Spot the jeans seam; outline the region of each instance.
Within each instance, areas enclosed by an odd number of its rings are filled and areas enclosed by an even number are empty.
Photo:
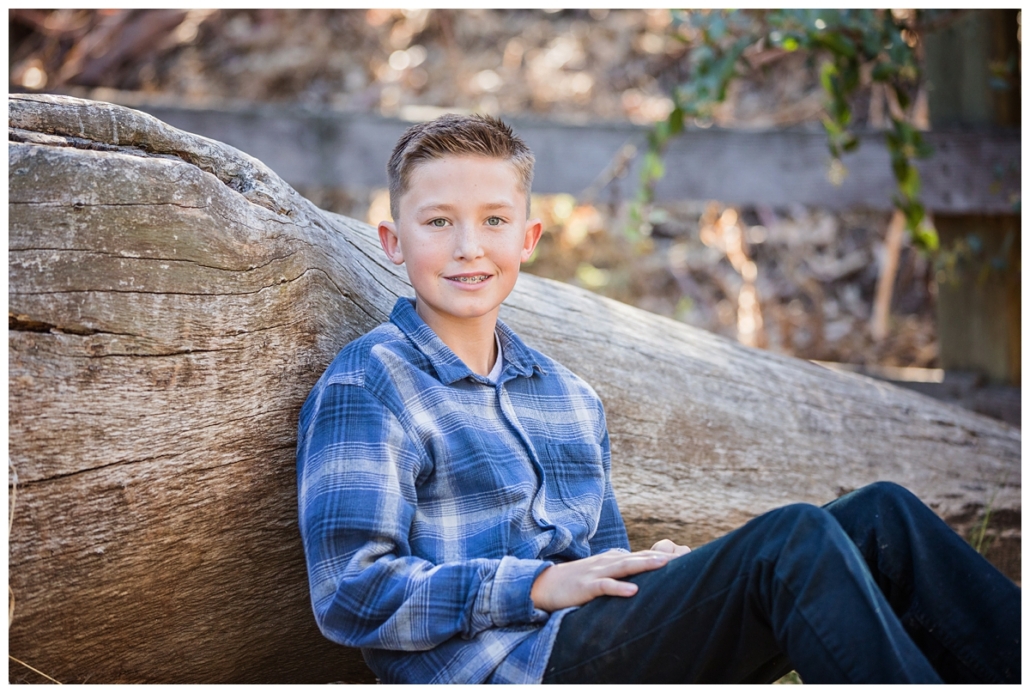
[[[943,629],[926,616],[926,614],[914,603],[910,608],[913,618],[919,622],[923,627],[926,635],[933,638],[943,646],[947,651],[964,665],[979,675],[982,680],[995,683],[1004,683],[1004,681],[992,676],[989,667],[984,669],[978,658],[969,659],[967,651],[963,648],[959,647],[949,635],[947,629]]]
[[[913,587],[908,590],[911,594],[911,600],[908,610],[911,615],[923,628],[925,635],[934,639],[942,645],[947,651],[964,665],[981,676],[982,680],[988,680],[998,683],[1004,683],[990,674],[990,667],[985,669],[977,657],[970,661],[966,648],[961,648],[939,624],[928,617],[925,611],[921,609],[916,595],[916,591]],[[903,585],[902,581],[898,579],[877,560],[877,569],[896,587]]]
[[[837,662],[836,655],[832,655],[830,650],[823,641],[823,636],[817,630],[802,610],[798,608],[798,597],[788,586],[786,582],[781,578],[774,571],[773,575],[775,580],[779,583],[784,591],[789,594],[793,602],[791,611],[797,614],[811,631],[817,634],[816,641],[821,645],[826,655],[826,661],[832,662],[837,669],[842,678],[852,683],[851,677],[847,675],[845,671]],[[785,650],[781,644],[781,649],[785,655],[789,657]],[[792,664],[795,660],[791,658]]]

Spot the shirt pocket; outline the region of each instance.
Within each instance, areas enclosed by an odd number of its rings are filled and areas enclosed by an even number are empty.
[[[546,455],[545,468],[551,478],[563,504],[586,522],[589,532],[595,530],[600,516],[605,487],[602,447],[595,443],[549,443],[546,444]]]

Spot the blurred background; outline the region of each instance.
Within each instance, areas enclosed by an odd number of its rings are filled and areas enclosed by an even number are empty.
[[[570,283],[746,344],[882,378],[1020,426],[1020,151],[1021,13],[1017,10],[474,10],[56,10],[9,9],[9,83],[11,91],[66,94],[127,105],[153,114],[174,126],[223,141],[257,157],[320,207],[375,224],[389,215],[384,161],[404,126],[450,111],[487,113],[503,117],[526,139],[539,158],[532,212],[544,220],[545,235],[526,271]]]

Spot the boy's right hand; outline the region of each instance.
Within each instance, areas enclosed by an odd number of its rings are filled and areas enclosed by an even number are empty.
[[[580,606],[602,595],[625,597],[633,596],[637,591],[637,585],[617,579],[660,568],[677,556],[673,553],[654,550],[646,550],[630,553],[610,551],[575,561],[551,565],[538,575],[531,589],[531,598],[535,607],[548,612],[574,606]]]

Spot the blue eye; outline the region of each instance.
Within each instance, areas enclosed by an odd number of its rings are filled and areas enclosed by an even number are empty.
[[[504,223],[504,220],[499,217],[494,216],[487,219],[487,224],[493,226],[498,226]]]
[[[446,220],[441,218],[436,218],[429,221],[429,225],[434,227],[441,228],[447,224]]]

